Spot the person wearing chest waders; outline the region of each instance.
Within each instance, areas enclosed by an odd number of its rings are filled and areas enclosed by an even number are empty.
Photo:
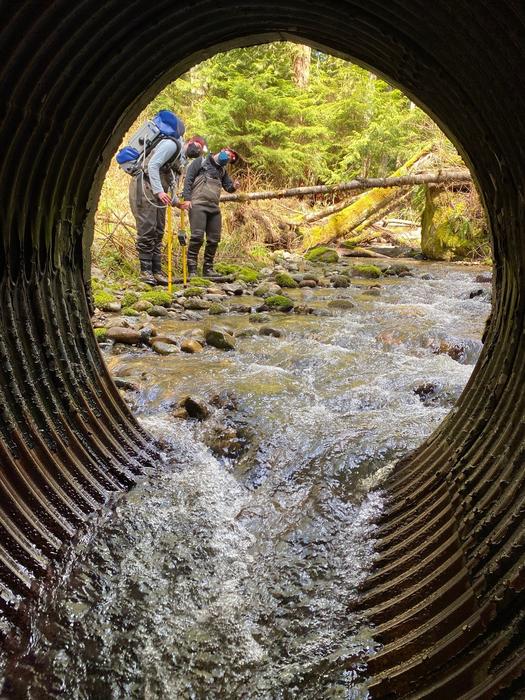
[[[136,245],[140,264],[140,280],[150,285],[168,285],[168,278],[162,273],[161,262],[162,242],[165,226],[166,206],[174,206],[181,209],[190,207],[188,203],[180,202],[175,192],[186,158],[194,158],[203,154],[204,140],[198,136],[183,145],[182,138],[185,128],[181,120],[174,116],[178,121],[180,138],[162,138],[145,158],[143,166],[130,183],[129,196],[131,209],[136,221],[137,237]]]
[[[223,148],[218,152],[205,158],[201,157],[194,160],[188,168],[182,194],[184,202],[190,204],[189,217],[191,233],[187,256],[188,272],[190,276],[196,274],[200,249],[206,237],[203,264],[203,276],[209,277],[214,275],[213,263],[221,235],[222,220],[219,204],[219,200],[222,189],[230,193],[236,191],[240,182],[232,180],[226,170],[226,166],[230,163],[235,163],[238,159],[238,155],[232,148]]]

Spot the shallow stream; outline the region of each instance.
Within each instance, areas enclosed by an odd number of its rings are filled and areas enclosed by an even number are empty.
[[[461,392],[479,355],[491,284],[474,282],[480,268],[411,263],[415,276],[381,280],[380,297],[367,294],[371,281],[358,279],[349,289],[300,289],[291,293],[316,309],[315,315],[274,314],[269,324],[283,337],[253,336],[239,338],[234,352],[209,349],[194,355],[180,353],[164,357],[134,349],[104,350],[111,373],[137,384],[138,391],[125,393],[141,423],[166,444],[157,468],[83,536],[60,573],[59,582],[35,614],[29,647],[8,665],[3,697],[101,699],[147,698],[267,699],[367,698],[364,657],[375,648],[373,630],[351,608],[374,557],[374,521],[382,509],[381,482],[397,458],[421,443],[444,418]],[[185,394],[205,400],[211,413],[205,421],[173,418],[174,407]],[[213,321],[160,320],[154,322],[162,331],[180,334]],[[232,330],[254,327],[245,313],[214,318],[213,323]],[[352,310],[329,307],[333,299],[348,298],[356,304]],[[468,298],[478,288],[483,294]]]

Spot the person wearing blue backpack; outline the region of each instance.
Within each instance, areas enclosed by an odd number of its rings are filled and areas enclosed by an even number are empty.
[[[129,189],[130,206],[136,222],[137,237],[136,244],[140,266],[140,280],[151,286],[160,285],[168,286],[168,278],[162,273],[161,261],[162,241],[164,233],[167,207],[189,208],[189,203],[180,202],[175,192],[178,181],[187,158],[194,158],[202,154],[205,143],[202,138],[197,137],[184,144],[183,137],[185,130],[184,123],[174,113],[167,110],[161,110],[153,119],[145,124],[132,138],[129,145],[118,153],[116,159],[120,166],[132,176]]]

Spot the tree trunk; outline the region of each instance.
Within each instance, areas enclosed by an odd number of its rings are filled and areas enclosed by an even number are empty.
[[[430,180],[435,182],[442,176],[441,172],[429,174],[409,175],[415,168],[420,167],[428,160],[429,150],[427,149],[418,154],[402,166],[394,173],[394,177],[386,178],[375,178],[365,181],[378,183],[373,191],[362,195],[352,204],[341,212],[330,217],[325,224],[315,227],[308,232],[304,232],[304,249],[336,240],[346,235],[377,212],[385,208],[402,194],[396,187],[417,184],[421,184]]]
[[[471,176],[468,170],[463,169],[445,170],[408,175],[379,178],[361,178],[331,186],[323,185],[309,186],[286,189],[244,193],[227,194],[220,197],[220,202],[239,202],[274,199],[305,196],[315,194],[328,194],[339,191],[361,191],[379,188],[377,196],[382,197],[385,189],[433,183],[471,182]],[[361,201],[362,197],[357,198]]]
[[[292,47],[292,76],[293,81],[299,88],[304,89],[307,87],[309,81],[311,58],[311,47],[303,45],[297,44]]]

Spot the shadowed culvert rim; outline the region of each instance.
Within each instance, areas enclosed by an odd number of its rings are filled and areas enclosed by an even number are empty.
[[[281,39],[308,43],[371,68],[402,89],[431,115],[458,147],[479,187],[493,237],[495,302],[491,326],[479,361],[456,407],[433,435],[399,464],[386,485],[388,497],[378,542],[379,557],[361,600],[384,648],[368,662],[373,697],[511,697],[523,689],[523,589],[525,584],[523,546],[524,429],[523,356],[525,198],[523,194],[525,92],[515,89],[525,60],[525,8],[510,0],[473,7],[465,0],[453,3],[389,0],[263,3],[259,2],[137,3],[50,0],[46,3],[19,3],[4,11],[1,72],[4,91],[1,126],[4,148],[0,169],[2,212],[2,251],[0,261],[0,615],[18,626],[24,623],[19,606],[87,515],[106,501],[109,494],[130,487],[145,464],[154,464],[158,447],[128,412],[108,374],[91,331],[86,296],[94,212],[107,166],[125,132],[142,108],[171,80],[218,50]]]

